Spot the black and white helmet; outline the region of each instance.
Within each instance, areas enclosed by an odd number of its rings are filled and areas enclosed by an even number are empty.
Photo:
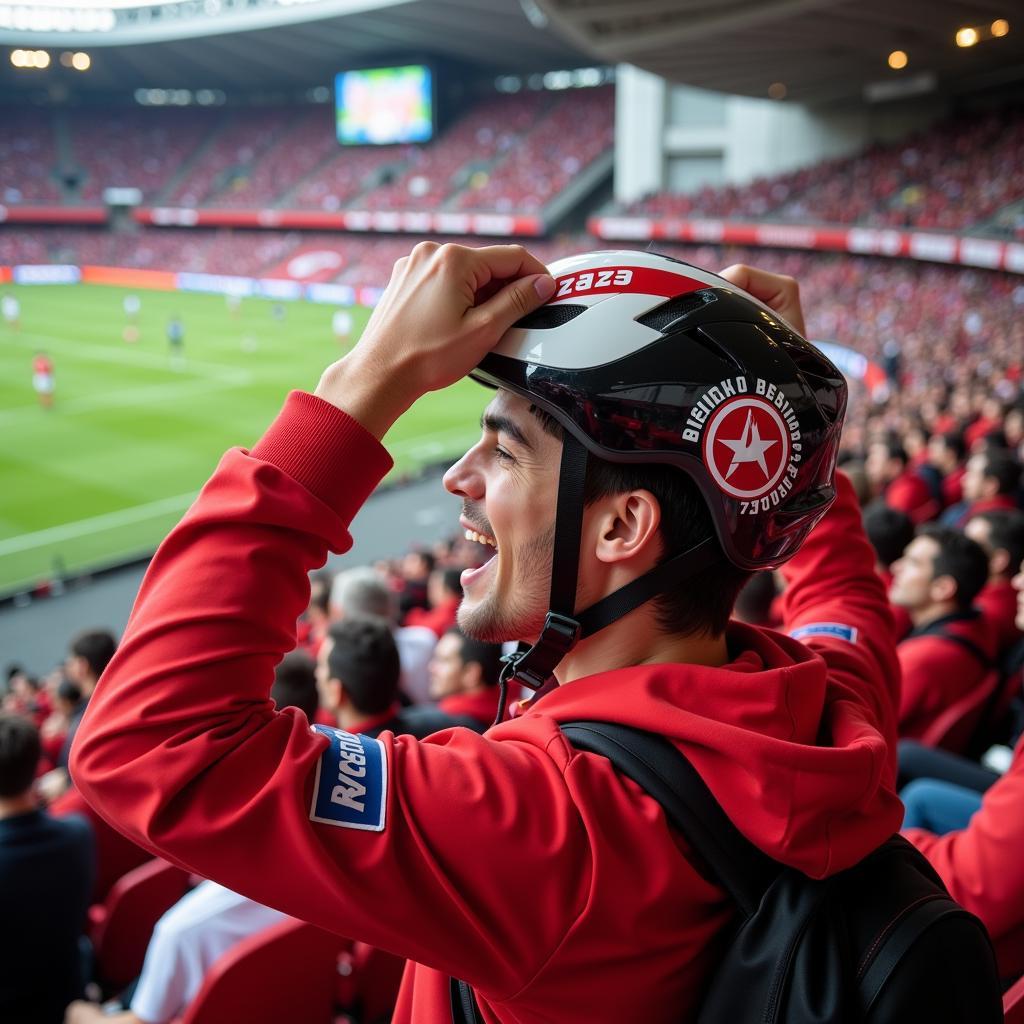
[[[718,539],[695,558],[691,550],[662,565],[658,589],[663,591],[723,555],[742,570],[772,569],[790,558],[835,498],[834,473],[847,394],[845,380],[833,364],[768,306],[716,275],[667,256],[635,251],[602,251],[563,259],[549,266],[558,288],[550,301],[512,327],[470,375],[480,382],[517,393],[554,417],[565,430],[566,444],[612,462],[672,463],[692,478],[708,505]],[[552,580],[552,609],[557,618],[572,618],[569,582]],[[582,516],[581,480],[574,489],[573,509],[565,505],[566,473],[564,455],[557,519]],[[621,605],[583,626],[584,636],[630,610]],[[636,588],[630,608],[654,595],[650,586]],[[578,555],[578,532],[571,564],[573,592]],[[564,588],[561,602],[555,602],[557,586]],[[556,522],[556,567],[560,556]]]

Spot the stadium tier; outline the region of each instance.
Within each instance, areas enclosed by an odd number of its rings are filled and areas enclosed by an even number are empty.
[[[746,218],[950,230],[985,224],[1004,208],[1024,197],[1024,112],[1019,107],[1002,111],[950,119],[893,145],[877,145],[856,156],[822,162],[788,174],[756,180],[746,185],[703,189],[690,193],[661,193],[620,208],[622,213],[675,218]],[[1022,224],[1015,220],[1010,226],[994,225],[998,233],[1021,232]]]

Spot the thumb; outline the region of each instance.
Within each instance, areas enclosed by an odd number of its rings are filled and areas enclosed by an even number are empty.
[[[485,302],[474,308],[474,316],[496,329],[495,341],[520,318],[535,310],[553,296],[557,284],[549,274],[537,274],[517,279],[507,284]]]

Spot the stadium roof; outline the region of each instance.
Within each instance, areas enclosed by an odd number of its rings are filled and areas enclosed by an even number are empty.
[[[399,58],[446,57],[499,72],[526,73],[576,67],[589,62],[583,50],[562,35],[532,25],[517,0],[315,0],[306,4],[290,0],[217,0],[216,6],[191,2],[155,4],[136,0],[137,11],[125,11],[122,0],[107,1],[110,23],[90,31],[61,31],[57,25],[45,31],[28,31],[0,17],[0,46],[87,50],[93,59],[89,73],[71,76],[53,62],[46,71],[18,71],[5,59],[0,67],[0,89],[40,89],[62,78],[76,90],[105,91],[143,87],[204,87],[231,90],[277,89],[329,84],[334,73],[344,68]],[[89,17],[104,6],[102,1],[63,0],[85,8]],[[151,11],[156,5],[163,9],[158,18]]]
[[[786,99],[809,104],[885,99],[937,90],[944,93],[970,92],[1024,81],[1024,15],[1019,0],[522,0],[540,6],[558,30],[601,62],[625,61],[677,82],[735,94],[780,98],[773,84],[783,85]],[[955,33],[966,26],[978,29],[979,41],[966,49],[956,46]],[[892,51],[904,51],[908,64],[901,70],[891,70],[886,61]],[[999,19],[1009,19],[1009,33],[994,39],[990,26]]]

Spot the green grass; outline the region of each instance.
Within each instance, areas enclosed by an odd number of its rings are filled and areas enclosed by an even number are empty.
[[[122,340],[124,289],[98,285],[8,287],[21,301],[21,329],[16,332],[0,322],[0,595],[21,589],[60,573],[73,573],[150,552],[176,522],[227,447],[251,445],[269,424],[290,388],[313,389],[323,368],[341,353],[330,329],[333,307],[300,302],[283,303],[284,320],[274,319],[270,300],[247,298],[233,317],[223,297],[133,290],[143,299],[137,343]],[[466,381],[446,391],[425,396],[389,433],[387,443],[399,474],[459,452],[476,436],[476,421],[487,397],[479,386]],[[54,409],[41,409],[31,386],[31,357],[42,348],[55,364],[56,388]],[[176,312],[185,324],[184,367],[172,368],[165,336],[166,321]],[[356,334],[365,326],[369,310],[355,309]]]

